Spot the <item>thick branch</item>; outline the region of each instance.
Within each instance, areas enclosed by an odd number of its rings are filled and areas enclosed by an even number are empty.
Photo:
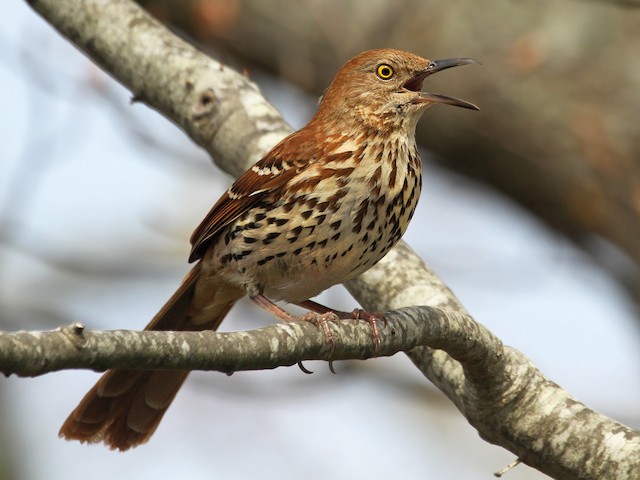
[[[503,447],[516,454],[521,461],[555,478],[564,479],[640,479],[640,433],[593,411],[574,399],[559,386],[548,379],[521,353],[503,345],[493,335],[477,336],[472,333],[485,328],[475,322],[468,332],[475,341],[482,339],[483,345],[465,345],[472,349],[461,357],[459,347],[429,345],[442,350],[421,346],[406,352],[415,365],[446,394],[485,440]],[[360,303],[373,310],[423,304],[438,307],[449,313],[457,311],[459,321],[468,318],[466,311],[451,291],[406,244],[400,244],[373,268],[346,286]]]
[[[429,307],[411,307],[387,314],[388,323],[381,329],[382,343],[377,352],[372,341],[370,326],[365,322],[346,320],[330,323],[336,345],[332,352],[319,328],[315,324],[305,321],[287,324],[278,324],[247,332],[224,332],[202,331],[198,332],[134,331],[89,331],[79,324],[67,326],[54,331],[32,332],[0,333],[0,372],[6,375],[35,376],[65,369],[90,369],[103,371],[109,368],[209,370],[231,373],[236,371],[265,369],[294,364],[301,360],[323,359],[328,360],[365,359],[374,356],[387,356],[421,345],[430,344],[459,349],[461,357],[482,356],[477,350],[498,341],[484,329],[476,329],[475,336],[468,333],[476,324],[471,318]]]
[[[465,366],[466,380],[456,399],[468,419],[485,439],[516,451],[522,460],[560,478],[634,478],[631,474],[638,467],[636,459],[640,451],[640,433],[588,409],[543,376],[521,353],[505,346],[486,329],[467,316],[430,307],[410,307],[387,313],[388,324],[381,330],[382,340],[379,351],[375,351],[368,323],[353,321],[332,322],[331,326],[336,342],[335,351],[331,351],[320,329],[308,322],[274,325],[253,331],[224,333],[207,332],[122,331],[100,332],[86,331],[78,324],[49,332],[0,333],[0,370],[6,375],[34,376],[63,369],[80,368],[103,370],[110,368],[213,370],[228,373],[292,365],[301,360],[324,359],[365,359],[375,355],[386,356],[420,345],[428,345],[446,350]],[[542,440],[560,435],[563,439],[562,451],[558,453]],[[605,466],[597,460],[604,454],[610,460]],[[589,460],[584,460],[586,451],[590,451]],[[412,353],[426,348],[418,346]]]
[[[174,122],[211,155],[222,170],[237,176],[258,160],[267,151],[291,131],[275,108],[265,101],[254,83],[209,57],[165,28],[132,1],[84,0],[31,0],[30,5],[78,48],[82,50],[98,65],[132,91],[134,100],[144,103]]]
[[[454,296],[406,245],[402,244],[376,266],[347,287],[367,309],[384,310],[411,305],[431,305],[446,308],[447,314],[431,309],[408,309],[391,316],[391,326],[385,329],[381,353],[388,354],[420,344],[442,349],[414,348],[408,354],[416,365],[449,396],[484,438],[511,450],[525,462],[557,478],[576,479],[582,478],[619,479],[640,477],[640,443],[638,433],[589,410],[541,375],[522,354],[504,346],[485,329],[468,318]],[[134,96],[174,121],[211,154],[223,169],[237,175],[289,131],[274,110],[245,78],[222,66],[175,37],[131,2],[124,0],[43,0],[31,2],[32,6],[93,59],[134,92]],[[235,349],[241,350],[243,343],[261,339],[268,344],[276,338],[283,349],[281,364],[290,364],[305,358],[327,358],[326,346],[315,327],[302,325],[276,326],[253,333],[223,334],[156,334],[155,340],[170,339],[176,353],[191,357],[195,350],[183,351],[188,337],[207,343],[209,353],[214,350],[209,342],[237,342]],[[340,338],[334,358],[364,358],[371,355],[370,331],[354,322],[342,322],[333,326]],[[412,337],[405,346],[394,343],[412,322],[432,333],[439,331],[439,337]],[[270,346],[261,358],[250,360],[256,369],[277,366]],[[91,334],[58,333],[70,344]],[[139,337],[127,337],[133,333],[117,332],[115,345],[124,338],[147,338],[148,332]],[[219,366],[222,371],[239,370],[239,363],[230,362]],[[301,356],[293,355],[289,349],[296,349],[298,342],[307,349]],[[102,361],[91,368],[121,365]],[[85,346],[91,355],[98,355],[90,342]],[[163,349],[163,357],[154,361],[166,360],[169,356]],[[144,362],[140,366],[155,366]]]

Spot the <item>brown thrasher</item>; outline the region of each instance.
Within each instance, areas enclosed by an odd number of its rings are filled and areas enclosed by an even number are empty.
[[[179,288],[148,325],[146,330],[215,330],[236,301],[245,295],[283,321],[295,319],[272,301],[295,303],[321,314],[315,317],[328,335],[327,318],[364,318],[372,324],[375,341],[379,340],[375,321],[382,316],[355,310],[351,315],[337,312],[309,300],[332,285],[351,280],[377,263],[402,237],[415,210],[421,188],[421,164],[415,141],[415,127],[422,113],[433,104],[442,103],[476,110],[477,106],[456,98],[421,92],[423,80],[431,74],[452,67],[478,62],[465,58],[431,61],[403,51],[387,49],[367,51],[346,62],[326,91],[312,120],[302,129],[288,136],[235,182],[219,200],[192,235],[189,262],[198,261]],[[189,372],[177,371],[108,370],[61,426],[60,436],[85,442],[102,442],[115,449],[126,450],[149,439]]]

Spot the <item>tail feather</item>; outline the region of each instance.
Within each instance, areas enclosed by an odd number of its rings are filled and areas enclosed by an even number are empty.
[[[87,394],[61,427],[59,435],[65,439],[91,443],[103,442],[113,449],[126,450],[148,441],[188,375],[189,371],[174,371],[108,370]],[[227,296],[228,300],[209,309],[206,321],[199,320],[196,324],[190,322],[193,295],[200,272],[199,262],[187,276],[180,287],[147,326],[145,330],[194,330],[217,329],[219,325],[235,302],[235,298]]]

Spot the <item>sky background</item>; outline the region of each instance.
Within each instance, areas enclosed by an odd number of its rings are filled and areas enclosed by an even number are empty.
[[[142,328],[175,289],[186,272],[190,233],[230,182],[180,130],[142,105],[129,105],[130,94],[97,69],[22,2],[0,2],[0,330],[48,329],[77,320],[92,328]],[[443,396],[422,377],[403,354],[391,358],[336,363],[337,375],[331,375],[323,362],[308,363],[315,374],[307,377],[295,367],[227,376],[216,373],[194,373],[148,445],[124,454],[58,440],[57,429],[98,375],[82,371],[61,372],[34,379],[0,378],[1,427],[18,468],[15,478],[141,478],[256,478],[389,478],[401,472],[402,478],[486,479],[513,460],[513,454],[485,443]],[[546,375],[589,406],[633,427],[640,428],[640,338],[635,307],[620,287],[587,256],[504,197],[434,165],[425,153],[423,196],[405,239],[435,270],[476,318],[506,343],[524,352]],[[316,102],[291,86],[250,71],[264,93],[294,127],[302,127],[312,114]],[[246,329],[274,322],[271,317],[243,301],[224,324],[227,330]],[[341,286],[324,293],[321,302],[348,310],[355,305]],[[520,466],[507,478],[528,480],[548,477]],[[435,107],[422,121],[438,118]]]

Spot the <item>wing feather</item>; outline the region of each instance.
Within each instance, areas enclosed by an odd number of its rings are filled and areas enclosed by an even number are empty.
[[[353,156],[353,151],[341,151],[337,153],[325,153],[328,146],[314,138],[312,130],[303,128],[284,139],[264,157],[237,179],[213,207],[191,236],[192,248],[189,259],[189,263],[202,258],[206,250],[225,228],[269,196],[274,199],[284,198],[283,191],[291,180],[322,157],[325,163],[337,162],[339,164]],[[334,151],[340,144],[343,138],[338,138],[330,150]]]
[[[262,159],[240,177],[234,183],[217,202],[191,236],[192,249],[189,258],[189,263],[201,258],[209,245],[217,238],[223,228],[229,225],[261,201],[264,197],[281,189],[303,166],[307,162],[281,160],[275,149],[270,154]]]

